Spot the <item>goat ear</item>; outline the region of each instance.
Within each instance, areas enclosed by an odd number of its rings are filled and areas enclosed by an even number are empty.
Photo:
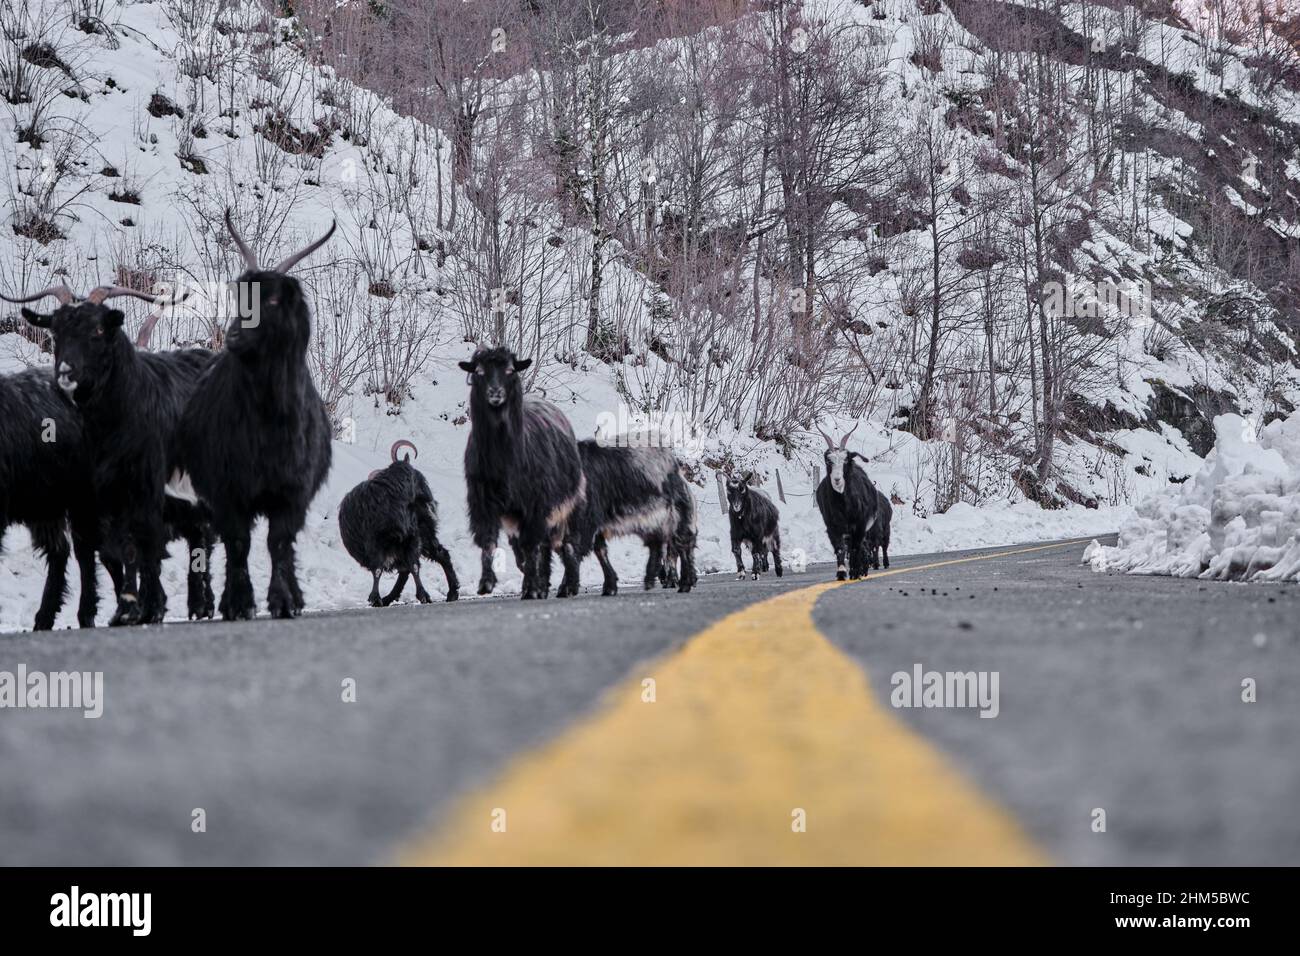
[[[21,311],[22,316],[27,322],[33,326],[41,328],[49,328],[52,320],[52,315],[38,313],[30,309],[24,307]]]
[[[514,362],[514,368],[516,372],[522,372],[531,366],[533,359],[519,359]]]
[[[113,309],[108,309],[103,318],[103,324],[106,329],[113,329],[120,328],[124,324],[125,316],[121,310]]]
[[[475,363],[471,361],[459,361],[458,365],[460,369],[468,373],[472,373],[475,371],[476,367]]]

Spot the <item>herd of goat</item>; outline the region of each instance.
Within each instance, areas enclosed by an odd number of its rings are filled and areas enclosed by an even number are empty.
[[[22,317],[53,336],[54,367],[0,376],[0,538],[10,524],[24,524],[48,566],[34,629],[51,629],[65,597],[68,557],[74,554],[80,573],[79,625],[93,628],[97,614],[96,560],[107,569],[118,601],[111,625],[161,623],[168,607],[160,571],[170,541],[183,537],[188,548],[187,605],[189,618],[252,619],[257,607],[248,565],[252,527],[259,516],[267,519],[271,574],[265,603],[273,618],[295,617],[305,608],[296,570],[295,541],[331,464],[331,425],[307,366],[312,317],[292,268],[326,242],[334,230],[271,268],[263,268],[226,213],[226,226],[246,265],[238,280],[241,301],[256,302],[255,321],[233,317],[218,351],[194,347],[154,352],[145,348],[159,313],[148,316],[135,343],[124,333],[124,314],[107,303],[126,296],[166,305],[162,297],[117,286],[98,287],[81,299],[64,284],[6,301],[24,305]],[[698,581],[694,558],[697,530],[695,501],[675,454],[659,446],[578,439],[559,408],[524,391],[519,377],[531,363],[504,348],[481,348],[461,366],[470,381],[470,434],[464,458],[470,532],[483,557],[478,594],[495,589],[495,552],[503,529],[523,578],[523,599],[548,597],[553,553],[564,567],[557,597],[578,594],[580,561],[594,552],[604,574],[604,595],[617,594],[618,580],[606,546],[613,536],[638,536],[648,550],[644,584],[689,592]],[[371,605],[391,605],[414,577],[417,601],[431,600],[420,578],[420,558],[438,563],[446,574],[448,602],[459,596],[459,582],[448,552],[437,539],[437,504],[425,477],[411,463],[414,445],[397,442],[389,465],[352,489],[338,506],[341,537],[349,554],[372,575]],[[888,560],[891,504],[870,481],[858,455],[824,434],[826,473],[815,494],[837,559],[837,578],[859,577]],[[741,546],[750,546],[752,577],[767,570],[769,553],[777,575],[783,574],[776,506],[745,477],[727,482],[728,513],[738,576],[745,577]],[[226,549],[225,582],[219,603],[214,603],[208,560],[218,538]],[[25,307],[48,296],[59,305],[48,315]],[[399,575],[392,591],[381,596],[378,582],[385,571]]]

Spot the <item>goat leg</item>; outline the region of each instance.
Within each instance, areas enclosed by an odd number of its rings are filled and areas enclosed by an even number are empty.
[[[249,528],[229,528],[221,534],[226,550],[226,577],[219,609],[224,620],[252,619],[256,614],[256,606],[247,564],[250,547]]]
[[[422,583],[420,576],[418,562],[412,566],[411,574],[414,579],[416,587],[416,596],[418,603],[427,604],[432,603],[432,599]]]
[[[602,596],[616,596],[618,592],[619,577],[609,557],[607,541],[602,533],[595,538],[593,551],[601,568],[603,577],[602,588]]]
[[[64,599],[66,588],[66,570],[69,554],[69,547],[62,522],[39,526],[35,531],[34,536],[37,547],[44,552],[47,565],[47,574],[41,601],[32,629],[39,631],[52,629]]]
[[[267,597],[268,609],[274,619],[289,619],[301,613],[296,604],[293,588],[290,582],[295,578],[294,567],[294,541],[305,520],[305,515],[299,515],[290,509],[268,515],[268,550],[270,554],[272,568]]]
[[[94,524],[93,520],[83,524],[74,519],[72,526],[73,549],[78,565],[80,576],[80,588],[78,612],[78,621],[80,628],[95,628],[98,605],[98,589]]]
[[[393,588],[387,595],[382,598],[381,604],[385,607],[389,606],[399,599],[404,589],[411,572],[403,570],[398,573],[397,580]],[[423,589],[419,582],[418,573],[416,577],[417,585],[417,599]]]
[[[429,557],[442,568],[447,580],[447,588],[446,601],[451,602],[457,600],[459,595],[459,582],[449,552],[435,538],[432,542],[429,553]]]
[[[643,586],[648,591],[653,589],[658,581],[664,564],[663,556],[664,550],[663,542],[655,539],[650,544],[646,571]]]
[[[481,576],[477,592],[480,596],[490,594],[496,588],[497,578],[493,567],[496,550],[496,544],[494,542],[481,548]]]
[[[372,589],[368,597],[368,602],[369,606],[376,608],[383,606],[383,600],[380,595],[379,584],[382,571],[379,569],[372,569]]]

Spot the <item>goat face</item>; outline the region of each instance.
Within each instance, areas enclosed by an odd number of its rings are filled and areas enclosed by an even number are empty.
[[[836,447],[827,449],[824,454],[824,459],[827,475],[829,477],[832,489],[837,493],[841,494],[845,491],[846,477],[846,471],[851,465],[853,453],[843,448]]]
[[[257,354],[298,356],[305,354],[311,339],[310,317],[304,301],[301,286],[296,278],[272,271],[258,271],[248,270],[228,287],[234,301],[233,316],[225,331],[225,346],[235,355],[241,357]]]
[[[30,324],[50,330],[54,338],[54,360],[56,379],[59,388],[74,401],[84,404],[110,377],[116,350],[131,346],[122,330],[125,315],[119,310],[90,302],[85,301],[62,306],[50,314],[41,314],[25,308],[21,312]]]
[[[508,407],[518,404],[522,397],[522,387],[518,373],[527,369],[531,363],[530,359],[517,359],[512,351],[506,348],[478,349],[470,361],[458,363],[461,369],[469,373],[472,402],[486,409],[490,414],[502,415]]]
[[[728,478],[727,483],[727,493],[728,501],[731,512],[737,515],[743,515],[749,506],[750,487],[745,479]]]

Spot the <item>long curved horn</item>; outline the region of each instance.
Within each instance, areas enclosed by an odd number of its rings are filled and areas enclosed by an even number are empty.
[[[40,292],[23,297],[11,297],[0,293],[0,299],[16,304],[25,304],[35,302],[44,297],[52,295],[56,297],[61,305],[69,305],[77,298],[65,284],[58,284]]]
[[[98,305],[112,298],[125,297],[132,297],[155,304],[174,304],[181,301],[188,296],[188,292],[177,298],[171,298],[158,294],[147,293],[125,287],[115,286],[99,286],[92,290],[85,299],[89,302]]]
[[[859,420],[848,433],[845,434],[841,439],[839,445],[840,448],[845,448],[849,439],[861,424],[861,420]]]
[[[397,441],[392,445],[390,453],[392,462],[397,462],[399,450],[404,446],[410,448],[412,454],[405,459],[408,461],[412,458],[418,458],[418,449],[410,440],[402,439]]]
[[[256,257],[252,251],[240,236],[233,225],[230,208],[226,208],[224,215],[224,221],[227,229],[241,254],[247,270],[252,271],[257,271],[259,267]]]
[[[136,346],[143,349],[149,346],[151,335],[154,328],[162,316],[160,311],[153,311],[145,319],[137,335]]]
[[[818,426],[816,426],[817,430],[825,440],[828,448],[834,449],[835,445],[830,436]]]
[[[299,252],[288,257],[279,263],[272,271],[283,274],[288,272],[292,267],[321,247],[332,237],[338,222],[334,220],[325,235]]]

